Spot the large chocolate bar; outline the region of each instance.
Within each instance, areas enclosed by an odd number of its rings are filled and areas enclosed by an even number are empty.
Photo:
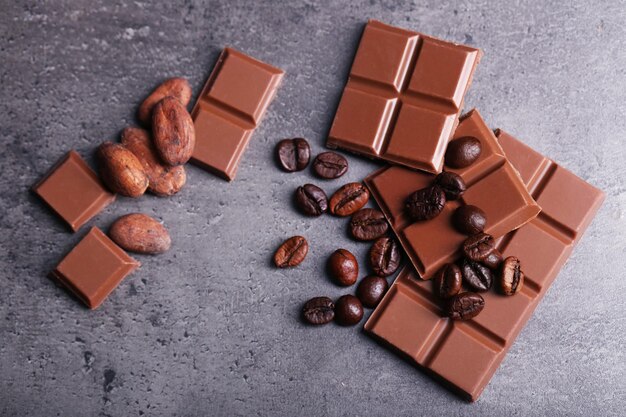
[[[230,48],[225,48],[220,56],[199,97],[191,113],[195,125],[196,143],[192,158],[195,164],[230,181],[234,179],[241,159],[253,132],[260,122],[275,94],[284,73],[283,71]]]
[[[509,349],[566,261],[603,201],[603,193],[552,161],[544,157],[504,132],[497,130],[499,141],[513,165],[520,173],[529,190],[544,210],[531,222],[499,239],[497,246],[504,256],[517,256],[521,261],[525,276],[524,286],[520,292],[510,297],[500,295],[492,290],[482,294],[486,305],[479,315],[468,321],[456,321],[446,318],[441,308],[443,302],[435,296],[431,282],[420,280],[408,267],[403,270],[365,326],[366,331],[396,350],[413,363],[421,367],[468,400],[477,400]]]
[[[482,53],[477,49],[444,41],[372,20],[365,27],[326,145],[331,148],[338,147],[364,155],[435,173],[442,170],[444,155],[448,142],[454,133],[465,96]]]
[[[540,209],[529,193],[518,173],[508,161],[494,134],[484,122],[477,110],[473,110],[462,117],[454,137],[473,136],[481,142],[482,151],[478,160],[466,168],[451,171],[460,175],[465,181],[468,187],[460,200],[448,202],[442,212],[434,219],[421,222],[413,222],[405,215],[404,202],[413,191],[430,185],[434,179],[434,175],[397,166],[385,167],[366,178],[365,182],[371,191],[374,198],[387,218],[409,258],[422,278],[429,279],[444,264],[454,261],[458,256],[460,246],[467,236],[456,231],[451,223],[452,212],[462,204],[471,204],[479,207],[486,213],[487,221],[485,232],[498,238],[530,221],[539,213]]]

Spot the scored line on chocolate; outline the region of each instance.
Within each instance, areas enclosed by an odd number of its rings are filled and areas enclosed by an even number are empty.
[[[253,129],[258,126],[253,120],[252,116],[225,103],[207,95],[198,101],[199,107],[206,111],[212,112],[215,114],[224,118],[245,129]]]

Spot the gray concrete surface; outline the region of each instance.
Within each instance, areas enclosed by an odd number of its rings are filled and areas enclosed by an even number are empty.
[[[626,104],[626,4],[622,2],[435,1],[273,2],[129,1],[0,1],[0,416],[266,415],[289,416],[387,415],[510,415],[590,416],[623,415],[626,405],[625,314],[626,198]],[[467,101],[467,108],[478,107],[492,126],[504,128],[608,193],[605,205],[477,404],[467,404],[368,338],[359,328],[307,328],[298,322],[299,305],[312,295],[336,296],[348,292],[329,283],[323,271],[325,257],[337,247],[346,247],[364,257],[368,246],[347,239],[345,220],[333,218],[305,219],[288,204],[292,189],[311,178],[309,173],[286,175],[274,167],[271,156],[277,139],[298,135],[309,138],[316,153],[321,150],[363,26],[370,17],[483,48],[485,53]],[[237,180],[230,184],[190,166],[187,187],[175,198],[120,199],[90,223],[105,228],[121,214],[142,210],[163,220],[172,232],[174,247],[169,253],[156,257],[139,256],[143,267],[124,281],[98,311],[89,311],[45,276],[87,230],[72,235],[27,189],[70,147],[90,158],[95,146],[133,122],[138,103],[162,78],[178,75],[188,77],[197,94],[223,45],[234,46],[288,71],[284,83],[245,155]],[[301,268],[279,272],[270,266],[270,256],[279,242],[289,235],[304,234],[311,243],[311,253]],[[360,180],[377,165],[351,156],[351,170],[342,180],[322,184],[330,192],[347,180]]]

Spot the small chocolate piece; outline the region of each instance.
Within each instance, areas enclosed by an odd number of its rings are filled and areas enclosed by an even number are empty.
[[[71,150],[49,170],[45,177],[33,186],[32,190],[63,220],[67,223],[74,232],[96,215],[115,200],[115,195],[108,191],[95,173],[75,151]]]
[[[275,265],[279,268],[294,267],[303,262],[308,252],[308,243],[304,237],[300,236],[293,236],[282,243],[275,253],[273,258]]]
[[[462,177],[455,173],[446,171],[439,174],[435,179],[435,184],[439,186],[443,190],[448,201],[452,201],[456,200],[461,197],[467,188],[466,184]]]
[[[311,216],[318,216],[326,212],[328,208],[328,198],[323,190],[315,185],[311,184],[306,184],[297,188],[295,194],[295,203],[298,208],[303,214]]]
[[[377,276],[368,276],[361,280],[357,288],[356,293],[357,296],[364,306],[370,308],[375,308],[383,297],[388,288],[388,284],[385,278]]]
[[[369,199],[369,191],[362,183],[348,183],[337,190],[330,198],[329,207],[331,213],[337,216],[343,217],[351,215],[363,207]]]
[[[493,238],[490,234],[480,233],[467,238],[464,242],[462,248],[466,257],[475,262],[481,262],[487,258],[495,249],[495,243]]]
[[[182,105],[186,107],[190,101],[192,94],[191,86],[185,78],[176,77],[168,79],[161,84],[143,101],[138,110],[138,118],[144,126],[149,127],[152,119],[152,114],[154,106],[165,97],[169,96],[177,98],[181,103]]]
[[[398,243],[393,238],[387,237],[382,237],[375,241],[370,250],[369,255],[370,264],[375,274],[384,277],[389,276],[396,272],[400,264],[401,259],[401,255]]]
[[[461,206],[456,209],[452,216],[452,222],[456,229],[460,232],[468,235],[472,235],[482,233],[486,225],[487,220],[484,211],[477,207],[472,205],[464,205],[466,206]]]
[[[492,270],[496,270],[499,267],[503,260],[502,254],[496,249],[494,249],[482,262],[482,264],[486,266]]]
[[[357,281],[359,269],[358,262],[352,253],[345,249],[339,249],[332,253],[327,262],[328,273],[336,284],[343,286],[348,286],[352,285]]]
[[[141,213],[132,213],[120,217],[112,224],[109,230],[109,235],[114,242],[124,249],[128,251],[146,254],[155,254],[162,253],[170,249],[171,243],[171,239],[168,231],[161,223],[149,216]]]
[[[460,292],[462,285],[462,273],[460,268],[455,264],[450,263],[445,265],[435,274],[434,283],[435,292],[440,298],[445,299],[452,297]]]
[[[356,297],[352,295],[344,295],[338,299],[335,305],[335,319],[338,324],[345,326],[349,326],[357,324],[362,318],[364,313],[361,301]]]
[[[493,283],[493,275],[491,270],[486,266],[478,262],[476,262],[466,258],[463,260],[462,267],[462,272],[463,282],[472,289],[480,292],[489,290]]]
[[[125,277],[139,267],[140,263],[131,257],[112,241],[97,227],[93,227],[85,236],[65,257],[51,273],[51,277],[57,280],[73,293],[91,309],[97,308]]]
[[[451,298],[449,302],[447,311],[450,318],[454,320],[468,320],[475,317],[483,310],[485,303],[483,297],[476,293],[469,292],[465,292],[456,295]]]
[[[414,192],[406,199],[405,206],[405,211],[410,218],[415,221],[421,221],[433,219],[440,214],[444,207],[446,202],[446,198],[442,189],[437,184]]]
[[[363,208],[355,213],[352,217],[349,226],[351,235],[356,239],[362,241],[368,241],[376,239],[384,235],[387,231],[389,227],[388,223],[383,214],[380,210],[369,208]]]
[[[332,321],[335,315],[334,310],[335,306],[332,300],[327,297],[316,297],[307,301],[302,308],[302,316],[309,324],[318,325],[326,324]]]
[[[139,159],[129,150],[124,146],[120,144],[106,141],[98,147],[96,154],[96,158],[98,162],[100,176],[109,189],[112,191],[128,197],[138,197],[144,194],[149,184],[149,180]]]
[[[310,147],[308,142],[304,138],[282,139],[276,146],[276,157],[282,169],[287,172],[303,171],[309,163],[310,157]]]
[[[482,151],[482,146],[480,140],[475,137],[470,136],[466,136],[454,140],[449,143],[445,156],[445,165],[456,169],[465,168],[471,165],[479,158]]]
[[[332,179],[339,178],[347,172],[348,168],[348,162],[345,157],[337,153],[328,151],[329,152],[324,152],[317,155],[313,162],[313,169],[316,175],[325,179]]]
[[[519,259],[513,256],[509,256],[502,262],[499,278],[500,289],[503,294],[508,295],[514,295],[523,287],[524,281],[524,274],[521,270],[521,265]]]

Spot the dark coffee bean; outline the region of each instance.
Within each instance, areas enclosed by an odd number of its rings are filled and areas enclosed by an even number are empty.
[[[451,298],[448,304],[447,312],[449,317],[456,320],[468,320],[478,315],[483,310],[485,303],[483,298],[478,294],[470,292],[465,292],[456,295]]]
[[[486,291],[491,288],[493,281],[493,273],[489,268],[482,264],[466,258],[463,260],[462,267],[462,272],[463,282],[475,291]]]
[[[331,277],[338,285],[345,286],[353,285],[357,281],[359,269],[357,260],[352,253],[344,249],[339,249],[332,253],[328,260],[328,271]]]
[[[445,156],[445,164],[450,167],[455,168],[464,168],[469,166],[477,160],[481,154],[482,148],[481,142],[477,138],[469,136],[456,139],[449,143]]]
[[[371,267],[375,274],[384,277],[392,275],[399,268],[401,257],[401,253],[398,243],[393,239],[389,237],[381,237],[374,243],[370,250],[369,256]]]
[[[377,276],[369,276],[363,279],[362,279],[357,288],[356,293],[357,296],[365,307],[371,308],[375,308],[382,299],[388,288],[388,284],[385,278]]]
[[[302,309],[302,316],[309,324],[317,325],[326,324],[333,320],[335,315],[334,310],[335,306],[332,300],[327,297],[315,297],[305,303]]]
[[[461,206],[456,209],[452,216],[452,222],[456,229],[460,232],[468,235],[472,235],[482,233],[486,225],[486,215],[484,211],[477,207],[472,205],[464,205],[466,206]]]
[[[356,240],[365,241],[373,240],[382,236],[387,232],[389,225],[383,213],[379,210],[368,208],[363,208],[355,213],[352,217],[349,226],[351,234]]]
[[[356,297],[352,295],[344,295],[337,300],[335,307],[335,319],[338,324],[345,326],[356,325],[362,318],[364,313],[361,301]]]
[[[335,215],[343,217],[351,215],[363,207],[367,202],[369,198],[369,191],[362,183],[348,183],[343,186],[332,195],[330,199],[330,212]]]
[[[497,249],[494,249],[482,262],[483,264],[492,270],[495,270],[499,267],[503,260],[502,255]]]
[[[279,141],[275,148],[277,161],[282,169],[288,172],[301,171],[308,165],[310,158],[310,147],[307,141],[302,138],[296,138],[294,139],[286,139]]]
[[[284,242],[277,250],[274,255],[274,263],[278,268],[294,267],[300,264],[305,258],[308,252],[308,244],[305,238],[301,236],[293,236]]]
[[[421,189],[413,193],[406,199],[405,204],[406,213],[412,220],[417,221],[429,220],[440,214],[444,207],[446,202],[445,194],[439,186],[436,185]]]
[[[327,211],[328,207],[328,199],[324,191],[320,188],[312,184],[306,184],[297,188],[295,194],[295,203],[299,210],[304,214],[311,216],[318,216]]]
[[[345,157],[334,152],[324,152],[317,155],[313,162],[313,171],[320,177],[326,179],[334,179],[343,175],[348,169],[348,162]]]
[[[484,233],[479,233],[466,239],[463,244],[463,251],[466,257],[476,262],[480,262],[487,258],[492,253],[495,248],[495,243],[492,236]]]
[[[441,268],[437,273],[434,280],[434,285],[435,291],[440,298],[444,299],[452,297],[460,292],[462,285],[462,276],[461,269],[456,264],[448,263]]]
[[[451,172],[441,172],[435,179],[435,184],[439,186],[444,192],[447,200],[456,200],[461,197],[466,190],[466,184],[462,177],[455,173]]]
[[[513,295],[519,291],[523,286],[525,276],[521,269],[521,265],[519,259],[511,255],[504,260],[501,266],[499,277],[500,291],[506,295]]]

